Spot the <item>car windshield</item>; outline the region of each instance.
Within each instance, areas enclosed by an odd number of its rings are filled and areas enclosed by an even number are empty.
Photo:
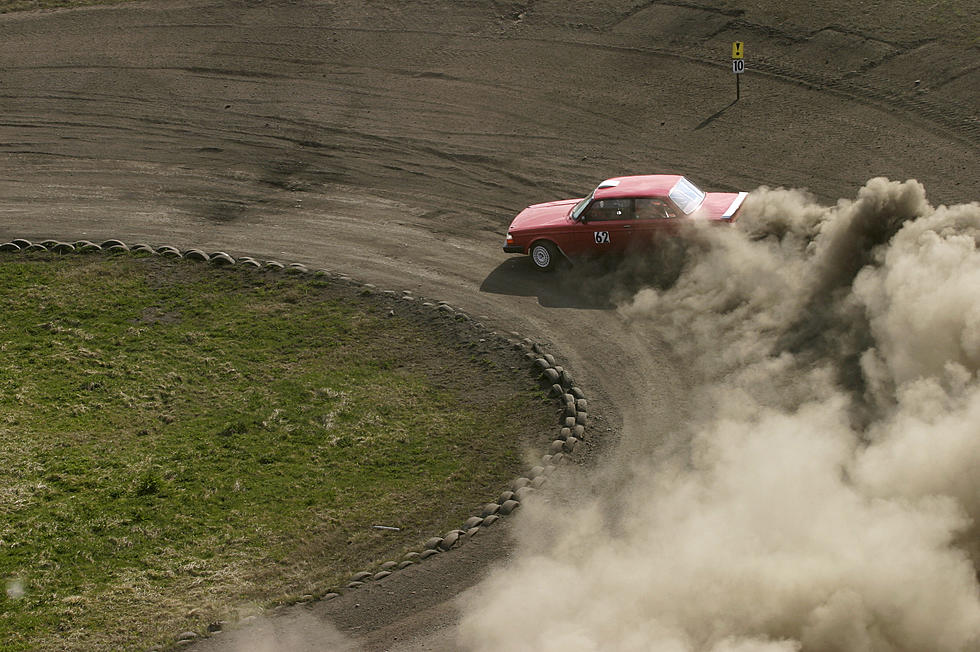
[[[692,213],[700,207],[705,197],[705,193],[684,177],[681,177],[669,192],[669,196],[676,206],[687,215]]]
[[[593,198],[595,190],[585,198],[580,201],[574,206],[569,215],[573,221],[579,221],[583,212]]]

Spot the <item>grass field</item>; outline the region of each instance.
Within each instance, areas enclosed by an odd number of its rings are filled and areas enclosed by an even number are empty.
[[[328,282],[155,258],[25,255],[0,258],[0,582],[0,650],[143,650],[186,629],[203,630],[209,623],[243,616],[275,602],[328,591],[355,571],[398,556],[429,536],[457,527],[475,508],[498,493],[521,468],[521,444],[554,424],[532,382],[470,347],[457,347],[408,318],[387,316],[387,306],[371,304]],[[399,526],[398,533],[371,525]]]

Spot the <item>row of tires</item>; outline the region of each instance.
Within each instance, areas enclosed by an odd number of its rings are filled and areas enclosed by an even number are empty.
[[[356,589],[368,582],[380,581],[396,572],[463,545],[502,518],[513,514],[535,491],[540,490],[558,467],[569,462],[569,457],[586,437],[588,406],[584,393],[574,383],[571,375],[537,343],[512,332],[513,339],[490,332],[514,348],[522,350],[529,367],[559,406],[559,432],[547,446],[547,451],[525,475],[514,479],[500,495],[483,506],[457,528],[429,539],[418,550],[407,553],[400,559],[383,562],[376,567],[353,574],[343,587],[331,589],[318,596],[310,594],[301,597],[301,602],[334,599],[346,590]],[[50,252],[58,254],[87,253],[153,255],[194,260],[218,266],[239,265],[265,270],[327,276],[360,288],[364,294],[379,292],[374,285],[357,281],[344,274],[334,274],[326,270],[311,271],[301,263],[284,264],[274,260],[260,260],[250,256],[235,257],[220,251],[208,253],[200,249],[180,249],[167,245],[154,247],[146,244],[129,245],[119,240],[108,240],[97,243],[84,240],[71,242],[48,240],[35,243],[22,238],[0,244],[0,252]],[[447,318],[466,319],[467,314],[444,301],[422,301],[421,305],[429,307]],[[175,638],[175,645],[189,645],[198,636],[193,632],[183,632]],[[380,290],[383,295],[408,299],[416,298],[391,290]],[[220,631],[220,623],[208,626],[208,634]],[[480,322],[473,322],[475,328],[486,329]]]
[[[266,268],[307,273],[311,270],[301,263],[293,263],[286,265],[276,260],[266,260],[262,261],[250,256],[243,256],[236,258],[222,251],[208,253],[201,249],[193,248],[182,250],[170,245],[154,247],[144,243],[129,245],[119,240],[112,239],[97,243],[85,240],[70,242],[47,240],[36,243],[20,238],[0,244],[0,251],[15,252],[19,251],[32,252],[49,252],[62,254],[77,253],[123,253],[157,255],[172,258],[182,258],[210,263],[218,266],[235,264],[257,268]]]

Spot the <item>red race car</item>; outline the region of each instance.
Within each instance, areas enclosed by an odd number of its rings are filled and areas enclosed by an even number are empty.
[[[661,238],[675,233],[686,220],[701,219],[721,223],[731,223],[737,219],[739,209],[747,193],[704,192],[682,175],[658,175],[616,177],[605,180],[586,198],[564,200],[531,205],[516,216],[509,227],[503,249],[508,253],[529,254],[535,267],[543,271],[552,270],[562,257],[567,258],[592,255],[619,254],[651,247]]]

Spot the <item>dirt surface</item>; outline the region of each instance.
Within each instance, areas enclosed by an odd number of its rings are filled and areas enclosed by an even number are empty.
[[[978,97],[979,80],[976,14],[966,11],[953,29],[920,20],[915,11],[878,13],[849,4],[832,13],[801,2],[712,4],[597,0],[569,7],[559,2],[226,2],[180,0],[100,8],[0,15],[0,237],[142,241],[254,255],[339,270],[380,286],[447,300],[501,330],[529,336],[550,346],[606,416],[598,429],[614,433],[642,422],[666,433],[690,408],[685,401],[685,365],[665,344],[625,323],[601,296],[602,284],[584,294],[581,277],[535,276],[525,260],[504,255],[500,248],[509,219],[527,203],[582,195],[607,176],[658,171],[684,171],[710,190],[751,190],[761,185],[807,188],[827,202],[852,195],[869,177],[917,178],[936,204],[980,199]],[[453,649],[454,597],[507,556],[511,540],[503,527],[477,543],[311,610],[368,649]],[[729,59],[731,40],[745,41],[746,66],[737,103]]]

